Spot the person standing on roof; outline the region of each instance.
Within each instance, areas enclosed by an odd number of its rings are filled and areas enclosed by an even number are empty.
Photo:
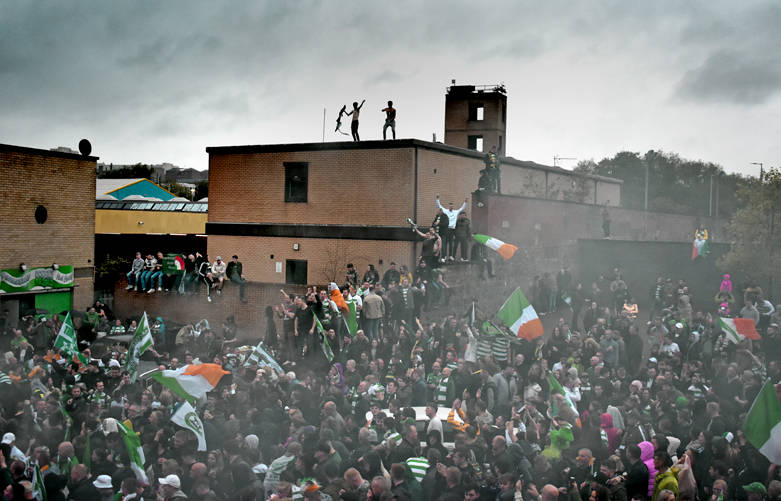
[[[353,109],[349,112],[346,113],[346,115],[352,115],[351,128],[352,137],[355,142],[360,141],[359,132],[358,133],[359,123],[359,118],[360,110],[365,102],[365,98],[359,105],[357,102],[353,102]]]

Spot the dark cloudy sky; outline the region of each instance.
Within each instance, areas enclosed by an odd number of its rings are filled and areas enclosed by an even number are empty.
[[[391,98],[398,108],[398,137],[443,138],[444,91],[452,78],[463,84],[505,84],[508,91],[508,155],[551,165],[554,155],[598,160],[622,150],[660,149],[721,164],[727,171],[757,174],[750,162],[781,165],[781,3],[776,1],[494,1],[316,1],[312,0],[240,1],[103,1],[44,2],[5,0],[0,8],[0,142],[43,148],[76,145],[81,137],[89,138],[102,161],[118,163],[171,163],[199,169],[207,168],[206,146],[321,141],[323,108],[327,108],[326,141],[341,140],[332,129],[340,105],[366,98],[360,129],[365,139],[381,138],[382,104]]]

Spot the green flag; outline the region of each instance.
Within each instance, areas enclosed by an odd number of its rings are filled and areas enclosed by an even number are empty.
[[[329,363],[333,362],[334,355],[332,350],[328,341],[328,337],[322,325],[317,316],[313,314],[314,320],[316,328],[322,337],[322,349],[325,356]]]
[[[559,394],[563,396],[567,404],[571,409],[575,416],[579,416],[577,409],[571,399],[566,393],[564,389],[551,372],[549,375],[550,401],[551,415],[555,417],[559,415],[558,407],[555,402],[557,401],[552,397],[556,394]]]
[[[781,464],[781,404],[774,386],[769,379],[761,389],[747,414],[743,429],[749,442],[774,464]]]
[[[135,382],[137,377],[137,368],[140,356],[153,344],[153,340],[146,313],[145,311],[140,320],[129,346],[127,356],[125,360],[125,368],[131,376],[131,383]]]
[[[138,480],[146,484],[150,483],[144,470],[145,456],[138,436],[129,425],[129,421],[125,422],[117,422],[118,429],[123,438],[130,460],[130,468],[135,474]]]
[[[353,338],[356,334],[358,329],[357,315],[356,308],[356,300],[353,298],[346,302],[349,312],[344,315],[344,320],[349,333]]]
[[[47,501],[47,495],[40,469],[37,463],[34,466],[33,477],[32,481],[33,485],[33,497],[39,501]]]
[[[78,349],[78,344],[70,313],[68,313],[54,342],[54,347],[66,353],[71,360],[75,355],[83,365],[87,365],[88,362]]]

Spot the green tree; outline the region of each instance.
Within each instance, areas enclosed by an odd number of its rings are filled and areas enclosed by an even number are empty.
[[[698,160],[686,160],[673,153],[651,150],[642,155],[637,152],[620,152],[611,158],[605,158],[598,162],[590,161],[580,162],[574,171],[616,178],[623,180],[622,199],[622,206],[641,211],[645,206],[645,180],[648,175],[648,209],[652,211],[688,214],[706,216],[710,214],[721,217],[731,217],[739,206],[739,201],[734,197],[737,186],[746,182],[742,176],[735,174],[726,174],[719,165]]]
[[[761,180],[756,180],[750,184],[744,184],[738,188],[738,196],[745,204],[737,210],[727,226],[727,233],[731,241],[731,250],[718,261],[718,266],[723,272],[741,275],[746,278],[746,283],[757,283],[762,287],[768,297],[773,297],[774,288],[781,277],[781,256],[778,251],[781,246],[781,232],[775,227],[779,219],[781,207],[781,171],[771,168]]]
[[[98,178],[113,179],[130,179],[141,178],[152,179],[153,173],[153,169],[145,164],[138,163],[132,166],[119,169],[101,172],[97,176]]]
[[[205,181],[199,181],[196,185],[194,200],[199,200],[203,198],[208,198],[208,180]]]
[[[192,193],[189,188],[175,182],[163,185],[164,188],[172,193],[178,197],[182,197],[191,200],[192,198]]]

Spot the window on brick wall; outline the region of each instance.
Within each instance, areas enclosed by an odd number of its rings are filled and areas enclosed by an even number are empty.
[[[298,162],[284,162],[285,174],[285,202],[300,203],[306,203],[308,199],[308,163]]]
[[[288,284],[307,285],[307,260],[286,260],[286,283]]]
[[[479,151],[483,151],[483,135],[468,135],[468,149]]]
[[[484,103],[469,103],[469,121],[480,121],[484,120]]]

